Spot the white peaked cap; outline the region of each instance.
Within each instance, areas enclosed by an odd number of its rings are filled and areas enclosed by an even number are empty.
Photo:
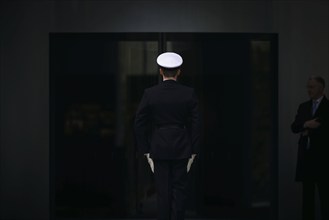
[[[181,56],[179,54],[171,52],[166,52],[161,54],[160,54],[157,59],[157,62],[159,66],[166,68],[176,68],[181,66],[183,62],[183,60]]]

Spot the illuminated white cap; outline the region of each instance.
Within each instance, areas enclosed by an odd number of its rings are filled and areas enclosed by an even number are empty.
[[[183,60],[181,56],[176,53],[170,52],[166,52],[161,54],[160,54],[157,59],[157,62],[159,66],[166,68],[176,68],[181,66],[183,62]]]

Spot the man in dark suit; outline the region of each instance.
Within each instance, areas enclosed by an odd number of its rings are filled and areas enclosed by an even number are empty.
[[[145,90],[137,111],[135,121],[135,131],[138,150],[146,156],[154,175],[157,194],[158,220],[183,220],[185,211],[186,189],[189,171],[192,163],[198,152],[198,145],[200,133],[200,118],[198,108],[198,101],[193,89],[177,82],[177,78],[181,72],[180,67],[183,61],[179,54],[168,52],[158,56],[157,62],[160,67],[160,73],[163,79],[161,83]]]
[[[328,184],[329,166],[328,162],[329,158],[328,150],[329,146],[329,102],[324,94],[325,82],[323,78],[316,76],[311,76],[308,81],[307,85],[308,93],[310,100],[300,104],[294,121],[291,126],[292,132],[300,134],[297,162],[296,175],[296,181],[301,181],[303,185],[303,205],[302,210],[303,220],[310,220],[315,219],[314,206],[315,205],[314,198],[316,186],[317,187],[321,205],[321,215],[323,220],[328,220]]]

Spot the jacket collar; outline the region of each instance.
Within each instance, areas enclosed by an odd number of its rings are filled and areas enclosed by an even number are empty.
[[[162,81],[162,83],[176,83],[178,82],[172,79],[170,79]]]
[[[313,117],[316,117],[319,109],[323,106],[325,102],[328,102],[328,100],[325,95],[324,95],[321,100],[321,101],[318,106],[315,112]],[[311,105],[312,105],[313,100],[310,101]]]

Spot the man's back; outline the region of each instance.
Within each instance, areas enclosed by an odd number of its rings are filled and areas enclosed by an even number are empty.
[[[149,104],[151,109],[152,121],[155,126],[174,125],[186,125],[189,117],[193,102],[193,89],[182,85],[173,80],[164,81],[158,85],[148,89],[149,100]]]
[[[145,139],[145,122],[152,126],[152,129],[150,141],[145,140],[140,142],[149,145],[145,151],[149,150],[150,154],[153,159],[178,159],[189,158],[192,153],[196,153],[197,149],[197,142],[199,138],[199,116],[197,106],[197,99],[194,92],[194,89],[184,86],[173,80],[166,80],[157,85],[145,90],[142,102],[137,112],[135,124],[137,139]]]

